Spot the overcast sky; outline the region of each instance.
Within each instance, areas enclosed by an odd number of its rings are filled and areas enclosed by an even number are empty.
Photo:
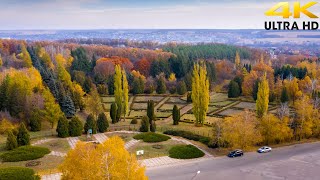
[[[280,17],[267,18],[263,13],[276,4],[282,1],[268,0],[240,0],[235,2],[231,0],[0,0],[0,30],[27,29],[129,29],[159,29],[157,28],[166,29],[248,29],[253,28],[260,29],[264,29],[264,21],[269,20],[284,20]],[[320,9],[320,4],[316,4],[316,10]],[[302,4],[309,1],[301,0]]]

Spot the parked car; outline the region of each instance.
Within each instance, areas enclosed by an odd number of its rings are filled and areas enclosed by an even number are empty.
[[[267,146],[264,146],[258,149],[258,153],[265,153],[273,151],[272,150],[272,148]]]
[[[238,150],[231,151],[228,155],[228,157],[234,158],[233,157],[243,156],[244,154],[242,150],[236,149]]]

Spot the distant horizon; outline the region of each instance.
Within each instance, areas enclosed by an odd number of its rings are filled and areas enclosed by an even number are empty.
[[[45,0],[0,0],[0,7],[5,7],[0,12],[0,22],[2,30],[84,30],[117,29],[231,29],[239,30],[244,29],[264,29],[264,21],[272,21],[283,20],[283,17],[268,17],[263,14],[280,1],[272,0],[262,2],[255,0],[240,0],[235,2],[230,0],[217,1],[207,0],[167,0],[157,1],[135,0],[59,0],[52,1]],[[320,11],[315,6],[309,9],[316,13]],[[299,20],[307,20],[306,15]],[[301,4],[309,1],[301,0]],[[291,17],[288,21],[294,21]],[[288,0],[290,3],[294,0]]]

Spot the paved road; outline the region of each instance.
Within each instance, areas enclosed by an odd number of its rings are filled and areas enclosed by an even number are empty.
[[[232,179],[239,180],[280,180],[284,179],[293,180],[320,180],[320,142],[318,143],[314,143],[297,145],[275,149],[271,153],[259,154],[254,152],[246,153],[243,157],[233,158],[224,157],[210,158],[196,163],[180,164],[163,167],[152,168],[147,170],[147,174],[151,180],[189,180],[193,178],[195,180],[234,180]],[[195,176],[197,171],[201,173]]]

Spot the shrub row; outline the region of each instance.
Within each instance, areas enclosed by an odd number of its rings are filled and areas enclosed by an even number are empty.
[[[204,136],[198,135],[188,131],[176,130],[168,130],[162,133],[164,133],[165,134],[174,136],[178,136],[191,140],[198,141],[206,145],[209,145],[210,139],[210,138]]]
[[[6,168],[0,168],[0,180],[40,180],[40,178],[37,174],[36,176],[35,173],[33,169],[21,167],[10,167]]]
[[[147,133],[143,133],[135,135],[133,138],[139,140],[143,140],[145,142],[159,142],[166,141],[171,138],[170,137],[165,135],[155,133],[151,132],[145,132]]]
[[[32,146],[22,146],[20,147],[5,153],[1,154],[0,157],[1,158],[3,162],[14,162],[23,161],[32,160],[36,159],[41,158],[45,155],[50,153],[50,151],[48,148]]]
[[[180,145],[172,147],[169,151],[169,157],[179,159],[189,159],[203,157],[205,154],[200,150],[196,147],[192,145]]]

